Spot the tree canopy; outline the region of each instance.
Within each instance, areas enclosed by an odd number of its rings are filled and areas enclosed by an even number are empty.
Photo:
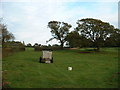
[[[33,44],[29,43],[25,46],[30,47],[32,47],[32,45]]]
[[[51,31],[53,37],[48,41],[50,41],[54,39],[59,40],[60,45],[61,43],[61,48],[63,48],[64,44],[66,41],[66,37],[69,32],[69,30],[72,26],[70,24],[63,22],[55,21],[51,21],[48,23],[48,27],[52,30]]]
[[[93,44],[93,46],[97,48],[98,52],[100,47],[101,47],[101,45],[102,47],[106,39],[110,38],[113,34],[115,30],[114,26],[109,24],[109,23],[101,21],[101,20],[89,18],[85,18],[87,19],[82,19],[77,21],[77,25],[76,30],[77,32],[78,30],[81,35],[82,36],[86,38],[91,40]]]
[[[80,42],[80,37],[79,33],[75,32],[77,31],[73,31],[69,33],[66,39],[68,41],[69,45],[71,48],[75,47],[79,47],[80,45],[81,40]]]
[[[66,40],[68,43],[68,44],[71,48],[78,47],[86,47],[90,46],[91,43],[89,39],[87,39],[79,34],[77,31],[71,31],[68,35],[66,39]]]
[[[3,43],[8,41],[13,40],[15,39],[14,35],[8,31],[6,25],[2,24],[0,24],[0,31],[2,34],[0,38],[0,39],[2,42]]]

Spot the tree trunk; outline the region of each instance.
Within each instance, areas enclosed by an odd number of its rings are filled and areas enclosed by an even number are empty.
[[[60,47],[61,45],[61,49],[63,49],[63,45],[64,43],[62,41]]]
[[[98,46],[96,50],[98,53],[100,51],[100,47]]]

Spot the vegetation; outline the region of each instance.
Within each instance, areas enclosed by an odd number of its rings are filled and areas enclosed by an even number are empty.
[[[25,51],[25,45],[24,47],[23,43],[15,41],[9,41],[4,43],[4,47],[2,47],[2,51],[4,51],[2,53],[3,57],[7,56],[15,52],[21,51]]]
[[[25,51],[25,48],[23,43],[19,42],[15,41],[17,42],[13,41],[15,38],[13,34],[9,32],[6,26],[7,25],[5,25],[0,22],[0,33],[1,31],[0,38],[0,42],[2,42],[2,53],[3,57],[7,56],[12,53],[18,51]]]
[[[63,48],[64,44],[66,41],[67,34],[69,33],[69,30],[72,26],[70,24],[63,22],[54,21],[50,21],[48,24],[48,26],[51,30],[51,31],[53,38],[52,37],[49,41],[53,40],[54,39],[59,40],[61,45],[61,48]]]
[[[2,32],[2,36],[1,34],[0,39],[1,40],[3,44],[8,41],[13,40],[15,39],[14,35],[8,31],[6,25],[5,25],[1,23],[0,24],[0,32]]]
[[[87,19],[82,19],[77,21],[77,27],[72,31],[68,30],[72,27],[70,24],[63,22],[55,21],[51,21],[48,23],[48,27],[52,30],[51,31],[53,37],[49,40],[50,42],[53,38],[59,41],[60,45],[52,45],[44,46],[40,44],[36,43],[32,46],[33,45],[29,43],[25,46],[24,40],[23,43],[15,41],[13,41],[15,38],[13,34],[9,32],[5,24],[0,24],[0,32],[2,32],[2,34],[0,34],[0,40],[2,41],[3,47],[2,46],[3,51],[3,80],[2,84],[4,88],[8,87],[17,88],[67,88],[117,88],[118,86],[118,74],[120,74],[120,72],[118,72],[118,48],[116,47],[120,47],[120,30],[109,24],[100,20],[89,18],[85,18]],[[53,53],[53,57],[54,63],[52,64],[43,64],[39,63],[39,59],[42,54],[41,52],[34,52],[36,51],[40,51],[43,49],[50,49],[54,50]],[[70,66],[73,67],[73,71],[69,71],[66,69]],[[69,46],[66,50],[64,46],[65,42]],[[104,48],[107,47],[112,47],[110,46],[115,47],[117,48]],[[101,52],[96,52],[95,50],[99,51],[100,49],[101,47]],[[17,52],[19,51],[25,51],[23,52]],[[7,56],[9,57],[4,57],[4,55]],[[12,54],[10,54],[14,52],[16,53]],[[74,48],[79,47],[76,49]]]
[[[29,43],[25,46],[27,47],[31,47],[33,46]]]
[[[98,48],[93,50],[99,51],[101,47],[119,47],[120,45],[120,30],[116,28],[112,25],[109,24],[109,23],[101,21],[101,20],[90,18],[85,18],[87,19],[82,19],[77,21],[77,26],[74,31],[69,32],[69,30],[72,26],[66,23],[62,22],[63,23],[56,21],[51,21],[48,23],[48,27],[52,30],[51,31],[53,38],[52,37],[49,41],[53,39],[56,39],[60,41],[61,45],[61,47],[64,47],[64,43],[65,43],[71,47],[91,47]],[[109,44],[110,43],[112,44]]]
[[[104,42],[110,38],[118,38],[114,35],[116,32],[114,26],[113,26],[106,22],[101,21],[101,20],[89,18],[85,18],[87,19],[82,19],[77,21],[78,26],[76,28],[77,31],[80,31],[80,35],[86,38],[86,39],[90,39],[93,44],[94,47],[97,47],[97,51],[99,51],[100,47],[103,46],[104,46]],[[119,34],[120,36],[120,32],[119,30]]]
[[[82,48],[80,47],[90,47],[91,43],[91,40],[87,39],[79,34],[77,31],[71,31],[67,36],[66,41],[67,41],[70,48],[78,47]]]
[[[5,77],[6,76],[5,80],[7,83],[6,87],[7,86],[8,86],[12,88],[117,88],[118,86],[118,60],[118,53],[117,48],[103,48],[102,47],[101,52],[97,52],[89,51],[93,48],[83,48],[79,50],[65,50],[53,51],[54,64],[47,64],[39,63],[39,58],[42,54],[42,52],[35,52],[33,48],[27,48],[25,52],[19,52],[12,55],[3,59],[3,71],[7,72],[6,73]],[[73,67],[73,69],[72,71],[68,71],[67,69],[69,66]]]
[[[41,44],[36,43],[33,45],[34,47],[39,46],[40,48]]]
[[[43,45],[45,46],[42,45],[42,46],[37,45],[39,46],[34,46],[34,50],[37,51],[41,51],[45,49],[57,50],[61,50],[61,46],[57,45],[55,45],[49,46],[51,45],[47,46]]]

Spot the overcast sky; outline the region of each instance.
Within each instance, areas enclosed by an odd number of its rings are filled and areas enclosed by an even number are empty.
[[[79,19],[88,18],[92,18],[99,19],[105,22],[109,22],[110,24],[116,26],[114,27],[118,28],[118,4],[117,0],[109,0],[111,1],[105,0],[108,2],[102,2],[100,1],[96,2],[88,0],[85,1],[87,2],[83,2],[79,0],[47,0],[42,1],[44,0],[39,1],[35,0],[36,1],[28,0],[30,1],[23,0],[20,2],[14,2],[14,0],[11,3],[11,0],[7,0],[0,2],[0,11],[3,11],[1,12],[0,13],[1,17],[5,18],[4,19],[4,22],[7,26],[9,31],[13,33],[16,39],[14,40],[19,41],[23,41],[26,43],[24,44],[30,43],[34,44],[35,43],[39,43],[45,45],[47,40],[52,37],[50,31],[49,27],[48,29],[47,26],[48,22],[54,20],[68,22],[66,23],[72,24],[72,26],[71,30],[75,30],[74,29],[76,26],[76,21]],[[55,44],[58,42],[54,40],[48,43],[49,44]]]

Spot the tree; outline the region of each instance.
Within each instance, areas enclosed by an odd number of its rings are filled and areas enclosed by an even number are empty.
[[[113,37],[116,43],[116,46],[119,47],[120,47],[120,29],[115,29],[115,33],[114,37]]]
[[[31,47],[33,46],[29,43],[28,42],[27,47]]]
[[[87,19],[82,19],[77,21],[77,25],[78,25],[76,28],[76,30],[80,32],[81,36],[85,37],[86,38],[91,40],[93,44],[93,46],[97,48],[97,51],[99,51],[100,47],[103,46],[106,39],[111,37],[115,29],[114,26],[113,26],[106,22],[101,21],[101,20],[89,18],[85,18]]]
[[[90,46],[90,40],[85,38],[86,37],[81,36],[77,31],[73,31],[69,33],[66,39],[68,41],[69,45],[71,48],[76,47],[85,47]]]
[[[53,38],[52,37],[49,41],[53,40],[54,39],[59,40],[60,45],[61,43],[61,48],[63,48],[64,44],[66,41],[67,40],[65,40],[67,35],[69,32],[69,30],[72,26],[70,24],[63,22],[55,21],[51,21],[48,23],[48,27],[52,30],[51,31]],[[48,42],[48,41],[47,40],[47,42]]]
[[[120,30],[119,29],[115,29],[111,36],[112,37],[109,37],[106,39],[105,46],[112,47],[110,46],[115,47],[120,47]]]
[[[4,43],[8,41],[13,40],[15,39],[14,35],[8,31],[6,25],[0,23],[0,32],[2,32],[2,36],[1,34],[0,39],[2,42],[3,43]]]
[[[41,45],[42,44],[37,45],[40,47]]]
[[[39,46],[40,48],[41,44],[36,43],[33,45],[34,47]]]
[[[68,41],[69,45],[71,48],[76,47],[80,47],[80,41],[81,43],[80,38],[79,32],[78,34],[76,31],[73,31],[69,33],[66,39]]]
[[[39,46],[39,45],[40,44],[36,43],[35,42],[34,47]]]

